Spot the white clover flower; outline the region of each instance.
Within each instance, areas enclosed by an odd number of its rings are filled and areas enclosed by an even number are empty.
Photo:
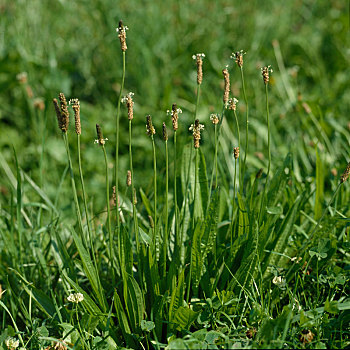
[[[12,350],[15,349],[19,346],[19,340],[14,339],[16,338],[10,337],[6,339],[5,343],[8,349]]]
[[[79,304],[78,303],[84,300],[84,297],[82,293],[73,293],[68,296],[67,300],[73,303]]]
[[[285,289],[286,283],[286,281],[284,277],[282,276],[275,276],[272,281],[272,283],[276,285],[281,289]]]

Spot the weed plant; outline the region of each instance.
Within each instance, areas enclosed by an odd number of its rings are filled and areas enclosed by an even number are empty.
[[[75,98],[68,104],[63,93],[53,99],[54,107],[47,123],[52,123],[55,110],[66,156],[66,168],[62,172],[54,201],[45,193],[43,175],[38,184],[21,168],[14,149],[15,172],[0,153],[1,167],[12,186],[7,198],[9,203],[1,208],[0,229],[2,247],[0,273],[1,280],[0,291],[1,323],[0,348],[51,349],[166,349],[201,348],[220,349],[237,347],[268,348],[344,348],[349,346],[349,213],[350,194],[347,181],[350,174],[347,133],[339,134],[341,148],[337,152],[307,102],[299,103],[315,126],[316,176],[312,179],[302,176],[298,159],[307,156],[305,150],[288,153],[281,164],[274,164],[272,155],[279,151],[271,142],[271,133],[279,132],[270,122],[269,90],[273,88],[270,66],[265,66],[252,83],[244,79],[243,69],[253,61],[248,52],[243,65],[243,51],[236,51],[223,68],[222,113],[208,114],[205,121],[198,116],[201,100],[204,88],[206,60],[204,54],[195,54],[197,81],[194,113],[187,118],[194,121],[190,127],[183,122],[179,101],[172,101],[172,108],[163,114],[163,131],[157,130],[150,115],[140,115],[133,110],[139,96],[124,92],[124,83],[127,76],[127,27],[120,20],[117,33],[120,40],[122,73],[116,109],[115,132],[105,139],[102,133],[104,114],[96,126],[97,137],[95,146],[101,149],[95,160],[104,179],[104,185],[99,184],[99,202],[104,203],[102,212],[96,210],[84,183],[84,151],[94,145],[81,145],[80,137],[90,125],[80,123],[80,102]],[[257,154],[250,154],[249,102],[246,91],[248,84],[255,87],[265,99],[266,122],[262,123],[267,141],[267,160]],[[146,135],[133,133],[132,124],[133,119],[144,120],[152,151],[144,151],[142,156],[153,161],[153,172],[134,167],[133,143]],[[65,218],[59,200],[68,174],[70,178],[70,210],[75,210],[75,220]],[[343,167],[333,170],[333,177],[325,176],[324,152],[338,155]],[[121,149],[128,149],[127,186],[122,186],[119,157]],[[243,102],[232,95],[230,77],[241,79]],[[136,172],[148,174],[150,186],[145,193],[135,179]],[[121,121],[126,116],[129,122],[127,144],[121,144]],[[203,153],[201,144],[203,133],[212,140],[213,147],[206,147]],[[70,135],[69,119],[73,111],[75,119],[75,135]],[[241,112],[245,113],[244,130],[245,142],[241,143]],[[273,43],[278,56],[278,43]]]

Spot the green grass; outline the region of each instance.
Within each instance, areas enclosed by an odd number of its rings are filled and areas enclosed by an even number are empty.
[[[350,191],[348,181],[340,184],[340,177],[349,161],[348,89],[349,61],[346,45],[348,26],[347,7],[340,1],[322,4],[311,1],[281,3],[252,1],[234,4],[225,1],[181,2],[173,0],[168,2],[106,1],[48,3],[34,0],[30,2],[8,1],[1,5],[0,78],[1,127],[0,154],[0,349],[6,349],[6,340],[13,336],[26,349],[44,349],[58,341],[65,342],[68,349],[176,349],[249,347],[254,348],[345,348],[349,346]],[[72,127],[61,137],[51,100],[60,92],[81,102],[82,135],[76,136]],[[221,113],[223,88],[222,70],[227,64],[231,80],[231,96],[239,100],[236,113],[225,109],[216,128],[209,120],[210,113]],[[128,26],[126,55],[122,54],[115,29],[120,18]],[[200,149],[194,149],[189,126],[197,117],[203,125]],[[197,86],[195,61],[190,57],[197,52],[205,52],[203,84]],[[179,128],[174,134],[170,117],[166,112],[174,102],[184,111],[179,116]],[[130,91],[134,92],[134,120],[128,120],[126,107],[119,100]],[[244,54],[244,86],[242,72],[229,55],[242,49]],[[101,124],[106,141],[105,145],[94,145],[96,123]],[[274,68],[268,85],[264,85],[259,67],[270,65]],[[156,134],[148,138],[145,128],[145,114],[152,116]],[[67,299],[71,293],[81,293],[85,299],[76,305]],[[115,207],[111,193],[116,181],[119,201]],[[164,121],[170,138],[164,143],[161,127]],[[232,151],[240,143],[240,161],[234,159]],[[27,71],[27,82],[21,83],[15,75]],[[128,187],[125,181],[127,170],[131,170],[132,186]],[[133,202],[135,188],[137,203]]]

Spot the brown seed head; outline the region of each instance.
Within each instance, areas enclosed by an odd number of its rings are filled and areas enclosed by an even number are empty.
[[[229,108],[229,110],[231,110],[235,111],[237,107],[238,100],[235,98],[230,98],[228,102]]]
[[[42,111],[43,110],[45,109],[45,104],[43,99],[41,98],[35,98],[33,102],[34,106],[34,108],[35,108]]]
[[[239,147],[234,147],[233,151],[234,155],[234,158],[237,159],[239,158],[239,151],[240,153]]]
[[[109,139],[105,138],[105,140],[103,137],[102,130],[99,124],[96,124],[97,138],[97,140],[95,140],[95,143],[97,143],[102,146],[105,145],[105,141]]]
[[[60,102],[61,120],[61,128],[62,132],[66,132],[68,131],[69,121],[69,114],[67,102],[64,94],[60,92],[59,97]]]
[[[116,186],[114,185],[112,189],[113,189],[113,193],[112,198],[113,198],[113,202],[114,208],[117,204],[117,200],[116,191]]]
[[[255,327],[251,327],[253,328],[249,328],[246,332],[246,334],[247,338],[251,339],[254,338],[255,335],[257,331]]]
[[[344,172],[341,176],[340,178],[340,182],[343,183],[347,180],[350,174],[350,162],[349,162]]]
[[[203,76],[203,59],[205,56],[205,54],[203,53],[199,53],[192,56],[193,59],[196,60],[197,68],[197,83],[198,85],[202,84]]]
[[[122,98],[121,102],[126,104],[128,111],[128,119],[131,120],[133,119],[133,109],[134,103],[132,97],[135,94],[131,92],[130,91],[127,95]]]
[[[215,125],[217,125],[219,122],[219,114],[215,113],[216,114],[211,114],[210,117],[210,121]]]
[[[234,53],[232,53],[231,58],[235,61],[239,68],[243,67],[243,55],[246,53],[242,51],[244,50],[239,50],[241,51],[238,51]]]
[[[62,130],[62,121],[60,108],[58,102],[59,101],[55,98],[54,97],[53,102],[57,118],[58,124],[59,129]]]
[[[129,169],[127,172],[127,176],[126,183],[128,187],[131,186],[132,182],[131,172]]]
[[[168,135],[166,125],[163,121],[162,132],[163,130],[163,139],[164,141],[168,141]]]
[[[178,118],[180,113],[182,113],[182,110],[179,108],[177,108],[177,104],[175,102],[172,106],[172,110],[171,111],[167,110],[167,114],[170,115],[171,115],[172,121],[173,129],[175,132],[178,128]]]
[[[16,75],[17,82],[18,80],[20,84],[26,84],[28,80],[28,77],[26,72],[22,72]]]
[[[228,103],[229,98],[230,86],[230,82],[229,73],[227,67],[222,71],[222,72],[224,76],[224,87],[223,102],[225,106],[226,107]]]
[[[147,133],[149,136],[153,136],[156,132],[155,133],[155,129],[152,123],[152,119],[150,115],[147,115],[146,118],[146,127]]]
[[[266,66],[262,68],[261,67],[262,77],[263,75],[263,80],[266,86],[268,84],[270,77],[270,73],[274,72],[273,71],[271,68],[271,65],[267,66]]]
[[[74,111],[75,123],[75,130],[77,135],[80,135],[81,133],[81,129],[80,110],[80,103],[78,99],[71,99],[69,102],[70,105],[72,105],[73,113]]]
[[[121,19],[119,22],[118,28],[115,30],[117,31],[119,40],[120,40],[121,49],[124,53],[127,49],[126,40],[126,30],[128,30],[128,27],[123,25],[123,23]]]
[[[189,130],[193,132],[194,148],[199,148],[200,144],[200,142],[199,142],[201,138],[200,132],[204,129],[204,125],[200,124],[198,119],[196,119],[195,122],[195,124],[192,124],[189,129]]]

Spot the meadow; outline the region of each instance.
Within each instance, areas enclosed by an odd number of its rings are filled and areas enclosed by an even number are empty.
[[[0,349],[216,349],[241,348],[346,348],[350,346],[350,252],[350,177],[349,63],[349,15],[347,5],[340,1],[216,1],[74,1],[5,1],[0,4],[0,294]]]

